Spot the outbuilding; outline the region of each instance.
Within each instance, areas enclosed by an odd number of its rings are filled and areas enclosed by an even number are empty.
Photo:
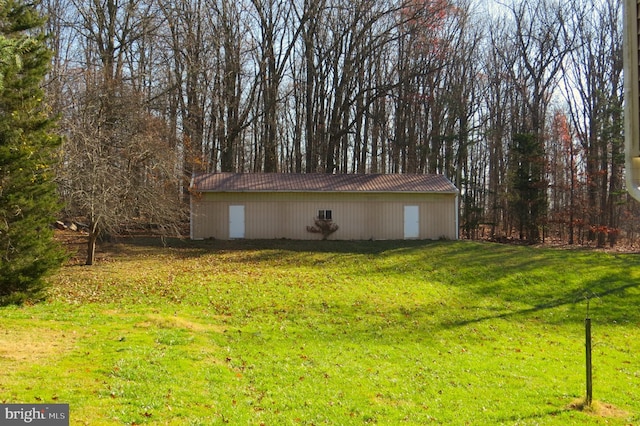
[[[311,174],[245,173],[212,173],[193,176],[191,184],[191,239],[283,239],[306,240],[314,239],[349,240],[458,239],[458,191],[448,179],[441,175],[413,174]]]

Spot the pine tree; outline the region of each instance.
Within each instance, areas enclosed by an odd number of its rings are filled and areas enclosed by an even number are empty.
[[[512,213],[519,227],[520,239],[525,239],[532,243],[538,243],[541,239],[540,229],[544,226],[546,218],[547,208],[546,190],[547,186],[545,179],[545,161],[544,148],[535,134],[515,134],[513,138],[512,155],[513,168],[511,181],[512,197]]]
[[[44,43],[44,37],[40,31],[44,22],[32,5],[24,3],[20,0],[0,0],[0,305],[38,300],[43,297],[47,274],[60,265],[63,257],[61,249],[55,244],[50,226],[59,207],[51,165],[55,150],[61,139],[51,132],[53,123],[44,109],[42,84],[51,56]]]

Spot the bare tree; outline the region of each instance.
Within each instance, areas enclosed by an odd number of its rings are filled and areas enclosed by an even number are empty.
[[[84,218],[89,232],[86,265],[93,265],[97,238],[106,235],[118,235],[130,228],[138,226],[160,228],[160,231],[178,233],[177,227],[184,219],[184,212],[180,197],[179,181],[176,177],[176,168],[179,164],[168,127],[160,120],[148,114],[137,95],[123,87],[119,89],[116,96],[109,99],[109,104],[113,109],[109,115],[104,114],[104,88],[100,86],[89,86],[77,96],[74,111],[65,118],[63,124],[68,133],[64,146],[62,167],[58,174],[59,183],[67,214],[71,217]]]
[[[587,202],[589,206],[587,221],[591,226],[590,239],[596,240],[598,246],[603,246],[608,235],[617,236],[623,163],[622,154],[622,103],[623,99],[622,78],[622,56],[621,3],[614,1],[599,2],[587,0],[582,5],[587,12],[583,19],[575,20],[573,30],[581,41],[579,48],[574,51],[566,68],[565,78],[566,86],[572,88],[566,92],[572,124],[577,130],[578,138],[586,159]]]
[[[512,106],[516,103],[517,92],[512,86],[510,71],[514,65],[511,61],[505,61],[508,57],[503,56],[502,52],[507,49],[506,39],[503,35],[506,30],[505,25],[505,20],[499,19],[492,25],[487,42],[489,45],[485,56],[483,69],[486,76],[486,88],[483,96],[485,133],[488,155],[488,180],[486,187],[488,192],[487,203],[485,207],[485,220],[490,226],[489,236],[493,239],[509,234],[509,224],[507,203],[508,193],[507,174],[509,162],[509,141],[511,137],[511,117],[513,110]]]
[[[146,42],[151,40],[158,23],[150,20],[151,3],[140,0],[125,1],[108,0],[104,2],[68,3],[78,13],[68,13],[64,16],[74,16],[75,21],[67,21],[66,29],[77,34],[78,46],[82,46],[82,69],[76,68],[65,76],[64,85],[65,104],[61,125],[66,137],[62,152],[63,159],[58,176],[67,214],[85,219],[89,230],[87,264],[93,264],[96,239],[105,234],[117,234],[131,226],[148,225],[171,228],[184,218],[180,198],[179,163],[174,141],[164,121],[151,113],[152,108],[147,97],[151,89],[148,79],[139,75],[149,70]]]
[[[280,101],[280,88],[286,67],[303,27],[306,15],[301,16],[299,22],[290,1],[282,2],[271,0],[251,0],[255,17],[256,32],[253,36],[258,49],[257,59],[261,84],[262,116],[262,148],[264,152],[264,172],[278,172],[278,108]]]

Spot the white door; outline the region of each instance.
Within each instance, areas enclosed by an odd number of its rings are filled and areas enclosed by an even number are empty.
[[[241,239],[245,238],[245,213],[243,205],[229,205],[229,239]]]
[[[404,239],[415,239],[419,238],[419,206],[404,206]]]

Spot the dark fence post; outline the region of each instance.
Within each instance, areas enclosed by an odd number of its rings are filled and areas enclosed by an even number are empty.
[[[591,320],[588,316],[585,320],[586,348],[586,393],[585,406],[590,407],[592,403],[592,361],[592,352],[591,329]]]

